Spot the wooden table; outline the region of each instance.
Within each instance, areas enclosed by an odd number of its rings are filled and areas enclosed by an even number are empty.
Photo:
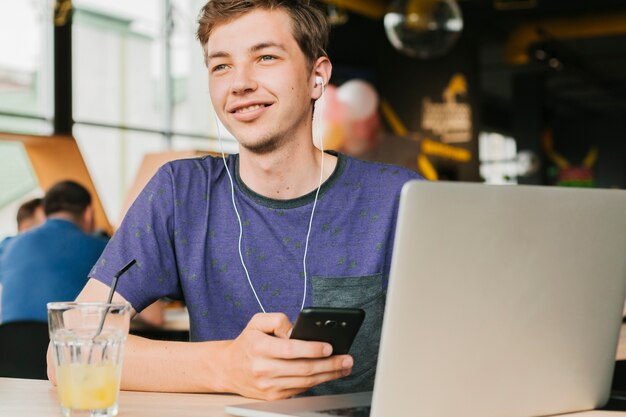
[[[119,417],[225,417],[229,416],[223,410],[226,405],[237,404],[254,401],[233,395],[197,394],[177,394],[122,391],[120,395],[120,408]],[[56,417],[60,416],[60,410],[56,390],[48,381],[5,378],[0,378],[0,417]],[[626,412],[596,411],[590,411],[563,415],[573,417],[626,417]]]
[[[155,393],[124,391],[120,392],[120,417],[228,417],[224,410],[224,406],[254,401],[233,395]],[[0,417],[14,417],[18,416],[39,417],[60,417],[60,410],[56,390],[48,381],[5,378],[0,378]],[[592,411],[567,415],[575,417],[626,417],[626,412]],[[626,324],[623,324],[620,336],[620,340],[617,352],[617,360],[626,360]]]
[[[233,395],[152,393],[144,392],[121,391],[120,396],[118,417],[225,417],[229,415],[223,411],[225,406],[254,401]],[[6,378],[0,378],[0,417],[61,417],[60,408],[56,390],[49,381]]]

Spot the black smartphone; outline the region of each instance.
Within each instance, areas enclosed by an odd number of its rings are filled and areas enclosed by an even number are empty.
[[[333,348],[333,355],[338,354],[347,354],[356,335],[365,317],[365,313],[362,309],[346,308],[308,307],[301,311],[294,325],[290,338],[309,341],[321,341],[330,343]]]

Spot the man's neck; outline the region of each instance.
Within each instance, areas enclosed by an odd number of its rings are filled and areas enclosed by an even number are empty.
[[[310,143],[304,146],[300,143],[292,142],[269,154],[258,155],[241,148],[240,153],[240,168],[239,172],[242,180],[248,187],[257,193],[268,198],[285,200],[300,197],[316,189],[319,184],[322,155],[320,150],[316,148]],[[334,170],[337,163],[337,157],[325,153],[324,158],[324,172],[322,182],[329,178]]]
[[[63,212],[57,212],[52,214],[51,214],[46,218],[51,219],[59,219],[68,221],[75,224],[77,226],[82,229],[82,225],[80,225],[76,218],[76,217],[69,213]]]

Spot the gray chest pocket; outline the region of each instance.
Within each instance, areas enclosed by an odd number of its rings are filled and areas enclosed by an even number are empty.
[[[346,377],[317,386],[307,392],[307,394],[317,395],[372,390],[375,375],[385,301],[385,293],[383,289],[383,279],[382,274],[354,277],[312,277],[313,305],[321,307],[341,307],[360,308],[365,311],[365,319],[349,352],[354,358],[354,364],[352,374]]]

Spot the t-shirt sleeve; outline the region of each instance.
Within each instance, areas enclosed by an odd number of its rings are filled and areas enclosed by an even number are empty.
[[[128,211],[120,227],[115,233],[97,262],[88,275],[110,286],[114,275],[133,258],[138,262],[118,279],[116,291],[128,301],[136,311],[140,311],[159,298],[166,297],[177,299],[181,298],[181,293],[174,249],[174,198],[171,167],[167,164],[158,170],[136,199]]]

